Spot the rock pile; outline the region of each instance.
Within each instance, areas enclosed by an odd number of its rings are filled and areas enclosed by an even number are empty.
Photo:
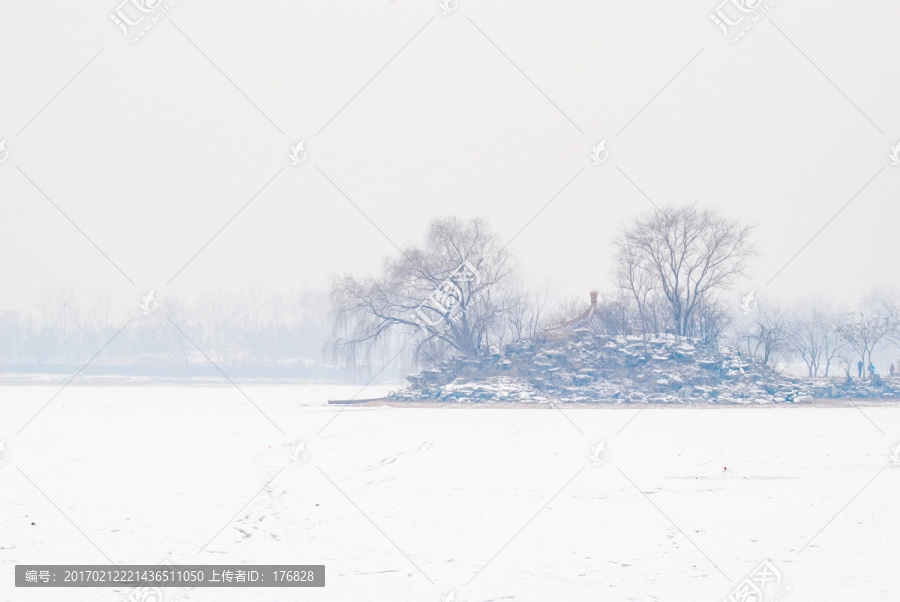
[[[745,359],[736,348],[697,343],[671,337],[645,339],[639,336],[613,337],[596,335],[587,330],[579,330],[562,337],[550,337],[542,341],[523,341],[483,359],[458,358],[409,377],[410,388],[391,394],[394,400],[490,401],[608,403],[805,403],[817,398],[882,398],[900,396],[900,378],[897,385],[877,378],[873,381],[837,379],[825,382],[786,377]]]

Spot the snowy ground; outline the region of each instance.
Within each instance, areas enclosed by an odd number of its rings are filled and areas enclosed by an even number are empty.
[[[168,590],[166,600],[320,600],[375,601],[598,600],[722,601],[768,557],[782,573],[783,600],[836,600],[895,601],[900,598],[896,548],[900,524],[900,468],[891,462],[892,449],[900,440],[900,408],[733,407],[710,409],[679,408],[519,409],[347,408],[339,413],[324,400],[355,395],[356,388],[325,386],[241,386],[247,397],[232,386],[67,387],[17,436],[16,432],[58,391],[58,387],[0,387],[0,435],[9,453],[0,470],[0,600],[120,601],[129,593],[123,589],[14,589],[12,565],[28,563],[174,563],[301,563],[326,565],[327,587],[318,590],[218,589]],[[291,445],[305,438],[309,457],[298,465],[290,460]],[[598,450],[596,466],[589,453],[603,439],[608,456]],[[770,587],[764,600],[776,600],[778,591]]]

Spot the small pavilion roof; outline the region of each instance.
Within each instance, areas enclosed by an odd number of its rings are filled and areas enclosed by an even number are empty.
[[[563,335],[575,332],[581,330],[586,330],[597,331],[597,326],[595,323],[595,317],[597,314],[597,291],[590,291],[591,304],[588,309],[584,312],[575,317],[548,328],[544,332],[549,335]]]

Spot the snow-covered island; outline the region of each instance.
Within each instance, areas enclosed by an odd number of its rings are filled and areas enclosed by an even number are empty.
[[[390,399],[413,401],[610,403],[659,403],[672,404],[695,403],[728,404],[809,403],[823,399],[869,399],[900,397],[900,384],[887,379],[803,378],[786,376],[746,358],[734,347],[668,337],[608,336],[594,333],[583,324],[574,329],[557,333],[540,341],[523,341],[483,359],[457,358],[408,377],[409,388],[390,394]]]

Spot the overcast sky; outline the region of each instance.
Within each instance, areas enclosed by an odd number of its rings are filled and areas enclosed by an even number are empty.
[[[159,297],[235,288],[253,279],[281,288],[325,286],[330,274],[376,271],[383,257],[422,237],[429,220],[446,215],[487,217],[502,237],[510,243],[533,286],[574,294],[610,287],[611,240],[623,222],[657,204],[698,201],[757,225],[758,256],[743,288],[786,297],[822,295],[848,301],[877,285],[900,284],[900,252],[896,240],[900,170],[888,156],[900,139],[900,55],[897,51],[900,3],[884,0],[848,5],[840,1],[779,1],[735,44],[709,19],[718,2],[448,1],[446,15],[436,0],[250,2],[179,0],[135,43],[132,38],[164,8],[142,13],[130,3],[3,0],[0,26],[5,51],[0,63],[0,135],[9,154],[0,165],[0,310],[33,306],[38,291],[50,282],[90,294],[105,289],[127,314],[151,287]],[[118,9],[130,19],[144,18],[126,37],[109,16]],[[596,166],[588,155],[604,139],[609,159]],[[306,160],[293,166],[288,151],[302,139]],[[730,2],[721,11],[731,19],[741,14]],[[751,23],[760,6],[732,30]]]

